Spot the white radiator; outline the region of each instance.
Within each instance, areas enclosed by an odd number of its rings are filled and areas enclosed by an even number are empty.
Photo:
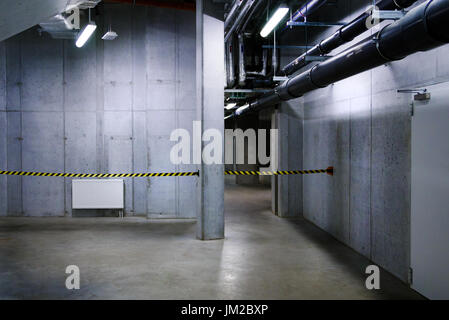
[[[122,179],[74,179],[72,182],[72,209],[124,209],[124,183]]]

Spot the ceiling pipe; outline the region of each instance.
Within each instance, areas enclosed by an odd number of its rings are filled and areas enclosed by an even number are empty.
[[[238,53],[239,57],[239,86],[245,86],[247,78],[247,75],[245,63],[245,36],[244,34],[249,21],[250,21],[255,12],[259,11],[258,10],[265,1],[263,0],[259,0],[250,10],[245,22],[241,28],[237,28],[238,34],[238,45],[239,49]]]
[[[305,57],[310,56],[314,56],[325,55],[342,45],[351,41],[357,36],[370,29],[374,25],[367,23],[372,13],[369,11],[365,12],[341,28],[332,35],[307,51],[303,54],[292,61],[281,70],[284,75],[288,76],[299,70],[311,62]],[[401,10],[410,6],[418,0],[381,0],[376,3],[376,6],[381,10],[393,10],[397,9]]]
[[[247,1],[243,7],[240,11],[238,16],[229,30],[226,32],[224,41],[227,42],[232,35],[233,35],[234,31],[238,31],[244,19],[256,1],[257,0],[247,0]]]
[[[243,33],[239,33],[238,38],[239,59],[239,86],[244,86],[246,83],[246,77],[245,58],[245,54],[244,37],[245,37]]]
[[[316,11],[328,1],[326,0],[310,0],[305,4],[298,10],[292,15],[291,21],[295,22],[299,20],[303,20],[304,21],[307,16],[315,12]]]
[[[239,11],[239,9],[242,4],[245,0],[234,0],[234,2],[227,16],[226,17],[224,24],[224,29],[227,30],[230,24],[233,22],[236,15]]]
[[[410,10],[403,18],[386,26],[382,30],[335,56],[288,80],[268,94],[237,109],[233,116],[240,116],[249,112],[257,111],[278,103],[299,97],[310,91],[321,88],[392,61],[400,60],[414,53],[433,49],[449,42],[449,0],[430,0]]]
[[[195,11],[195,3],[180,2],[170,1],[166,1],[144,0],[103,0],[104,2],[109,3],[122,3],[139,5],[148,6],[152,6],[164,8],[178,9],[180,10]]]

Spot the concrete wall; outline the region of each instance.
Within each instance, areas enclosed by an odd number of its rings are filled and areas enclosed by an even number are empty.
[[[7,165],[6,158],[6,140],[7,142],[6,133],[7,133],[6,128],[6,74],[5,70],[6,64],[6,57],[5,44],[2,42],[0,42],[0,170],[5,170]],[[0,216],[6,215],[7,207],[7,180],[6,176],[0,176]]]
[[[274,128],[278,130],[277,141],[275,142],[276,150],[273,150],[277,157],[277,166],[276,170],[301,170],[303,167],[302,151],[303,133],[303,107],[302,98],[281,103],[275,111],[272,119]],[[297,217],[301,216],[303,207],[302,198],[297,195],[302,193],[302,177],[295,175],[288,175],[286,176],[275,176],[271,177],[272,185],[272,202],[273,200],[272,209],[273,213],[281,217]]]
[[[303,216],[403,280],[407,282],[410,263],[410,164],[411,158],[410,95],[398,93],[396,89],[422,87],[431,84],[449,80],[449,45],[429,52],[416,54],[403,60],[385,65],[345,80],[323,89],[315,91],[304,96],[304,117],[303,162],[304,168],[321,168],[331,165],[335,166],[335,177],[312,175],[303,177]]]
[[[192,131],[192,122],[195,118],[195,12],[112,4],[103,7],[95,18],[98,28],[96,34],[83,48],[76,48],[73,40],[55,40],[44,34],[41,38],[33,28],[0,44],[0,53],[6,50],[6,72],[0,68],[1,75],[6,75],[6,91],[7,127],[4,118],[4,112],[0,114],[0,130],[7,131],[8,141],[6,154],[0,137],[0,165],[7,153],[9,170],[64,172],[148,172],[196,170],[195,166],[178,166],[170,164],[170,147],[176,143],[169,141],[171,131],[178,127]],[[195,193],[196,177],[166,177],[155,179],[126,179],[126,213],[161,218],[190,218],[196,215]],[[8,215],[42,216],[47,215],[56,216],[71,215],[71,179],[30,177],[8,177]],[[101,37],[110,22],[119,36],[115,41],[102,41]],[[82,216],[89,212],[76,212]],[[3,98],[0,92],[0,107]]]

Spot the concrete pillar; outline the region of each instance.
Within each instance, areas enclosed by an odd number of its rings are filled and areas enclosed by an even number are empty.
[[[196,34],[197,102],[197,118],[201,123],[201,132],[203,133],[208,129],[214,129],[221,132],[222,148],[224,144],[224,89],[223,85],[224,71],[224,48],[223,44],[224,34],[223,12],[222,7],[209,0],[196,0]],[[224,239],[224,157],[220,164],[207,164],[201,159],[200,169],[198,201],[197,238],[203,240]],[[209,141],[201,141],[201,151],[203,151]]]
[[[297,170],[302,169],[302,142],[303,132],[302,99],[299,99],[282,103],[274,113],[272,119],[272,128],[278,129],[277,140],[273,146],[276,150],[277,162],[278,170]],[[272,207],[273,213],[281,217],[298,217],[302,215],[302,176],[296,175],[290,175],[286,176],[278,176],[272,177]]]

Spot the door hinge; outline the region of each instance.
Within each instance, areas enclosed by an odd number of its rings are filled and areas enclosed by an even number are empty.
[[[414,115],[414,103],[412,103],[414,102],[410,103],[410,116],[413,117]]]

